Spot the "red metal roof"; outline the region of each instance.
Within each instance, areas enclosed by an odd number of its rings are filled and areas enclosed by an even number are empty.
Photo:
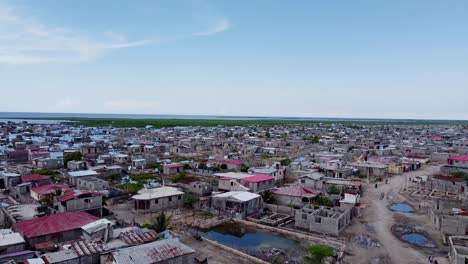
[[[36,174],[30,174],[32,175],[27,175],[21,176],[22,183],[23,182],[28,182],[44,180],[48,180],[49,178],[49,176],[42,175]]]
[[[183,165],[178,163],[173,163],[175,164],[169,164],[165,166],[168,168],[172,168],[183,167]]]
[[[468,161],[468,155],[460,155],[462,156],[457,156],[449,157],[449,160],[464,161]]]
[[[54,249],[58,248],[58,246],[55,242],[51,241],[49,241],[47,242],[39,243],[34,245],[34,248],[39,251],[45,251]]]
[[[433,176],[434,179],[442,180],[446,181],[457,182],[462,182],[466,181],[462,178],[452,177],[452,176],[436,175],[438,176]]]
[[[321,193],[320,191],[303,187],[301,186],[296,185],[294,186],[290,186],[282,187],[274,191],[274,194],[281,195],[292,196],[297,197],[301,197],[309,195],[317,195]]]
[[[273,177],[269,175],[261,174],[256,175],[247,177],[241,179],[241,181],[246,181],[251,183],[255,183],[265,181],[274,180],[274,177]]]
[[[78,229],[88,224],[99,220],[99,218],[84,212],[68,212],[59,214],[47,216],[35,219],[19,222],[15,224],[15,228],[27,238],[32,238],[71,230]]]
[[[63,202],[74,199],[75,198],[79,198],[84,195],[103,195],[103,194],[99,192],[95,192],[91,191],[87,192],[76,193],[72,191],[68,191],[65,196],[60,198],[59,201],[62,202]]]
[[[57,191],[55,190],[62,190],[62,193],[72,192],[72,190],[69,186],[62,184],[48,184],[50,185],[45,185],[37,187],[31,189],[31,191],[40,195],[42,195],[54,193]]]

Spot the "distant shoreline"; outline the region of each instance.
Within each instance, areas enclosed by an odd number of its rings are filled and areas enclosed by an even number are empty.
[[[78,114],[56,113],[4,113],[0,112],[0,121],[32,121],[39,124],[41,120],[49,124],[54,123],[71,121],[75,124],[93,127],[105,127],[110,126],[124,128],[141,128],[149,125],[155,128],[174,127],[189,127],[240,126],[308,126],[320,124],[333,125],[331,124],[352,125],[461,125],[468,126],[468,121],[460,120],[429,120],[407,119],[392,119],[340,118],[305,118],[283,117],[252,117],[224,116],[156,115],[136,115],[114,114]]]
[[[335,122],[381,122],[437,122],[468,122],[468,120],[433,119],[413,119],[391,118],[348,118],[326,117],[292,117],[270,116],[241,116],[237,115],[233,116],[225,115],[182,115],[148,114],[114,114],[92,113],[52,113],[30,112],[0,112],[0,119],[40,119],[42,118],[48,120],[55,118],[61,120],[69,118],[78,119],[153,119],[198,120],[274,120],[313,121],[326,122],[330,121]]]

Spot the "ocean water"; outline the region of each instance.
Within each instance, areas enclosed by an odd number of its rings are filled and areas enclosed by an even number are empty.
[[[447,121],[459,122],[464,120],[429,120],[407,119],[389,119],[367,118],[342,118],[310,117],[280,117],[252,116],[236,116],[214,115],[176,115],[154,114],[110,114],[88,113],[50,113],[28,112],[0,112],[0,120],[22,119],[28,121],[31,119],[37,119],[44,118],[48,119],[59,118],[61,119],[66,118],[117,118],[140,119],[193,119],[222,120],[293,120],[316,121],[356,121],[379,122],[425,122],[429,121],[434,122],[449,122]]]

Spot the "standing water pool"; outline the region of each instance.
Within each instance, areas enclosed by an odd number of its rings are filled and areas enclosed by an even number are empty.
[[[236,223],[226,223],[205,231],[200,231],[200,235],[209,239],[239,250],[246,253],[260,258],[265,259],[265,254],[269,254],[268,252],[276,250],[283,251],[287,258],[291,260],[299,259],[304,255],[301,254],[302,248],[298,241],[286,238],[276,234],[243,226]]]
[[[431,247],[429,248],[435,247],[433,243],[424,235],[419,233],[410,233],[402,235],[402,239],[414,245],[424,247]]]
[[[390,210],[394,211],[407,213],[411,213],[415,211],[414,207],[409,204],[405,203],[396,203],[390,206]]]

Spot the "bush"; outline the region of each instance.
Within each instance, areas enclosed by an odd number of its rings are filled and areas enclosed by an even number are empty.
[[[185,195],[184,200],[184,206],[191,208],[193,208],[193,205],[201,199],[198,196],[190,194],[186,194],[188,195]]]
[[[305,256],[304,258],[304,262],[310,264],[323,264],[328,257],[332,257],[336,255],[336,249],[332,247],[324,245],[311,245],[307,250],[309,254],[309,256]]]
[[[328,192],[327,190],[328,194],[332,194],[337,195],[341,193],[340,191],[336,186],[332,185],[328,190]]]
[[[82,155],[81,152],[74,152],[70,153],[64,156],[64,165],[67,169],[68,162],[73,160],[77,160],[77,161],[82,159]]]

